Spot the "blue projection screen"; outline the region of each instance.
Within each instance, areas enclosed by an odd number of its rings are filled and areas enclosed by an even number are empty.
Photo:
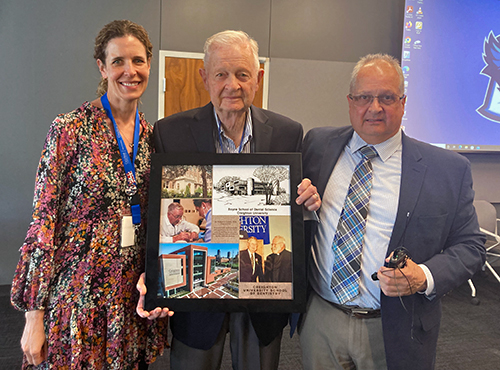
[[[500,0],[406,0],[402,56],[402,66],[405,78],[406,107],[403,124],[406,133],[412,137],[448,149],[466,152],[475,152],[500,151]]]

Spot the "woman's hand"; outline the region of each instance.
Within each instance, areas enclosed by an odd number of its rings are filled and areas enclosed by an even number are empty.
[[[145,273],[141,273],[140,277],[136,287],[140,294],[140,297],[136,307],[136,311],[139,316],[143,318],[147,318],[150,320],[154,320],[158,318],[163,318],[169,316],[171,316],[175,313],[167,308],[163,308],[158,307],[152,311],[147,311],[143,309],[145,298],[146,292],[147,294],[147,289],[145,283]]]
[[[21,340],[21,346],[29,364],[38,365],[47,359],[47,344],[43,320],[45,311],[41,310],[33,310],[25,313],[26,322]]]

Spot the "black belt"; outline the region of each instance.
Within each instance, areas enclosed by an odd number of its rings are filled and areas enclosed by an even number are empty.
[[[362,308],[356,306],[348,307],[350,306],[341,305],[330,302],[334,307],[340,310],[346,314],[352,317],[360,319],[365,319],[376,318],[381,317],[381,313],[380,309]]]

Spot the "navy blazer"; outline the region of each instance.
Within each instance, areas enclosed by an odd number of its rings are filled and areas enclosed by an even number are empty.
[[[402,245],[408,249],[414,262],[423,263],[430,269],[435,282],[436,296],[431,300],[419,293],[402,298],[405,308],[398,297],[387,297],[381,291],[381,308],[384,340],[388,369],[432,369],[435,363],[436,347],[441,316],[441,297],[467,280],[483,266],[485,258],[484,235],[480,232],[473,203],[474,194],[469,160],[460,155],[410,138],[403,134],[402,141],[402,166],[400,196],[395,223],[387,252],[387,256],[397,247]],[[310,179],[317,186],[319,194],[323,196],[326,186],[337,160],[352,136],[353,130],[351,126],[339,128],[329,127],[315,128],[308,132],[303,144],[303,160],[304,176]],[[314,236],[316,225],[309,223],[310,242]]]
[[[255,271],[252,272],[253,268],[248,250],[248,249],[239,252],[240,260],[239,258],[240,267],[239,265],[240,278],[240,282],[256,282],[258,277],[260,282],[264,281],[262,256],[255,251]]]
[[[206,106],[175,114],[160,120],[154,125],[154,136],[156,151],[160,153],[181,152],[216,152],[213,133],[216,128],[216,123],[213,104],[209,102]],[[303,128],[299,123],[279,114],[252,106],[251,108],[253,137],[251,146],[254,152],[300,152],[303,138]],[[207,350],[213,346],[221,329],[226,313],[214,312],[176,312],[170,319],[171,329],[174,337],[190,347]],[[278,336],[286,325],[288,320],[288,314],[276,313],[250,313],[252,324],[262,345],[268,345]]]

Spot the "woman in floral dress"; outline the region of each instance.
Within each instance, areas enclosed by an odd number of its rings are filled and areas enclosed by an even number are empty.
[[[163,351],[166,331],[162,320],[152,321],[140,318],[135,312],[138,295],[135,285],[145,266],[145,229],[146,207],[152,145],[152,128],[138,109],[139,100],[147,86],[153,47],[144,28],[130,21],[113,21],[104,27],[96,38],[94,55],[102,77],[98,92],[99,98],[69,113],[57,116],[51,126],[45,143],[37,173],[32,217],[12,284],[11,301],[18,309],[26,312],[26,323],[21,343],[24,354],[23,368],[50,369],[144,369]],[[125,170],[126,161],[135,171]],[[136,211],[131,218],[131,209]]]

